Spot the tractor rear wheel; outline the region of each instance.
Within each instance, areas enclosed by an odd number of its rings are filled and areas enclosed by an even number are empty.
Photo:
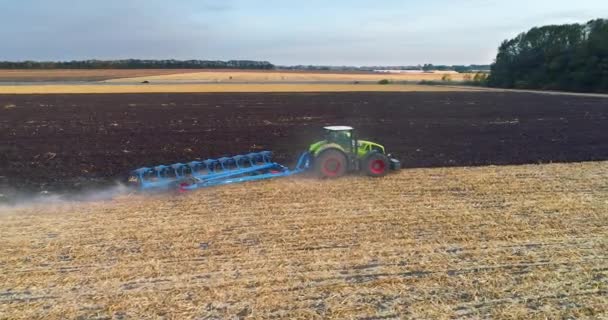
[[[314,160],[314,170],[316,174],[320,177],[329,178],[337,178],[343,176],[347,172],[348,166],[347,162],[347,158],[345,154],[339,150],[335,149],[329,149],[321,152]]]
[[[380,177],[385,175],[389,172],[390,165],[388,157],[381,153],[376,152],[372,152],[365,157],[362,164],[363,169],[368,176],[376,177]]]

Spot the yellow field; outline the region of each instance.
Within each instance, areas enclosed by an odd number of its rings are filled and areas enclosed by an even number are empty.
[[[411,169],[380,179],[353,177],[332,181],[292,178],[207,189],[184,195],[126,196],[112,202],[9,209],[0,215],[0,318],[20,319],[97,318],[270,318],[423,318],[427,319],[472,318],[551,319],[608,317],[608,162],[468,168]]]
[[[444,73],[389,74],[355,73],[290,72],[225,70],[202,71],[193,70],[0,70],[0,81],[60,81],[52,84],[0,85],[0,94],[50,94],[105,93],[183,93],[206,92],[327,92],[420,91],[467,91],[475,89],[461,88],[451,88],[408,84],[378,85],[368,83],[385,79],[397,82],[402,81],[420,81],[424,80],[435,81],[441,80]],[[62,84],[61,81],[84,81],[104,80],[102,84],[98,83],[84,84]],[[449,75],[452,81],[461,81],[465,75],[455,73]],[[141,84],[146,80],[151,84]],[[315,83],[313,82],[326,82],[330,84]],[[367,83],[354,84],[358,81]]]
[[[421,85],[386,85],[344,84],[171,84],[155,85],[135,84],[133,85],[22,85],[0,86],[0,94],[60,94],[113,93],[185,93],[208,92],[376,92],[390,91],[401,92],[424,91],[442,92],[449,91],[466,91],[477,90],[473,88],[461,88]]]
[[[108,80],[107,82],[134,82],[149,81],[153,83],[157,81],[165,82],[170,81],[178,82],[189,81],[230,82],[294,82],[313,81],[336,82],[375,81],[386,79],[393,81],[414,81],[431,80],[439,81],[446,74],[454,81],[463,81],[465,74],[445,72],[447,73],[411,73],[396,74],[374,73],[331,73],[309,72],[286,72],[264,71],[239,71],[223,70],[221,71],[211,71],[180,73],[165,75],[138,77]]]
[[[154,76],[180,73],[181,74],[195,71],[200,73],[200,70],[184,69],[60,69],[42,70],[38,69],[26,70],[14,70],[0,69],[0,81],[90,81],[95,81],[119,78]]]

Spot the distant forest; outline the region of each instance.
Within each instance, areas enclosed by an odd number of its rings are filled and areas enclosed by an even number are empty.
[[[0,61],[0,69],[273,69],[276,67],[269,62],[263,61],[238,60],[222,61],[192,60],[150,60],[128,59],[126,60],[94,60],[72,61],[61,61],[57,62],[49,61],[22,61],[16,62],[4,61]]]
[[[534,28],[510,40],[505,40],[500,47],[495,63],[491,66],[491,73],[488,79],[488,86],[508,88],[562,90],[588,92],[608,92],[608,19],[597,19],[584,24],[554,25]]]
[[[224,61],[194,60],[151,60],[128,59],[124,60],[90,60],[68,61],[0,61],[0,69],[250,69],[269,70],[273,69],[284,70],[327,71],[363,71],[386,70],[418,70],[429,71],[433,70],[446,71],[468,72],[489,71],[491,65],[437,65],[429,64],[410,66],[330,66],[308,65],[282,66],[276,66],[269,62],[265,61],[238,60]]]

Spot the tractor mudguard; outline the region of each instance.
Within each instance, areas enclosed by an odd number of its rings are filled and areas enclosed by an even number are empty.
[[[377,143],[365,140],[357,140],[357,156],[361,159],[366,156],[368,152],[375,151],[379,152],[380,153],[385,154],[385,147]]]
[[[348,154],[348,152],[346,152],[342,146],[336,143],[328,143],[325,141],[320,141],[310,146],[309,151],[316,157],[322,152],[328,149],[335,149],[339,150],[343,153]]]

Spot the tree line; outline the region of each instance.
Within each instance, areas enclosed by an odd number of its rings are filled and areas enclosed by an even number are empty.
[[[239,60],[221,61],[195,60],[151,60],[127,59],[125,60],[97,60],[63,61],[20,61],[16,62],[8,61],[0,61],[0,69],[274,69],[274,65],[266,61]]]
[[[474,64],[470,65],[442,65],[424,64],[421,68],[422,70],[427,71],[435,70],[440,71],[455,71],[461,73],[486,72],[490,70],[490,65],[478,65]]]
[[[296,70],[319,71],[363,71],[386,70],[411,70],[434,71],[455,71],[461,73],[472,73],[481,71],[485,72],[490,70],[490,65],[441,65],[425,64],[423,65],[399,66],[333,66],[311,65],[278,66],[277,69],[286,70]]]
[[[491,73],[488,79],[488,86],[508,88],[563,90],[585,92],[608,92],[608,19],[596,19],[584,24],[572,24],[537,27],[519,35],[513,39],[505,40],[500,46],[495,62],[491,67]]]

